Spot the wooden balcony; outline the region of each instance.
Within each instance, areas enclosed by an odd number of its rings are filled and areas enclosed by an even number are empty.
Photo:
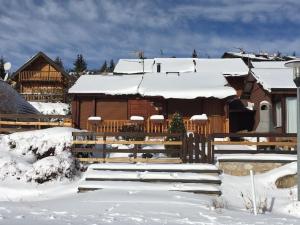
[[[31,93],[21,93],[21,94],[25,100],[30,101],[47,102],[65,102],[67,97],[65,93],[43,93],[45,94],[39,93],[35,93],[37,94]]]
[[[124,131],[124,128],[128,130],[132,130],[134,132],[139,132],[160,133],[164,133],[168,132],[168,129],[170,125],[171,119],[167,119],[160,122],[155,122],[148,119],[148,120],[140,122],[133,121],[129,120],[111,120],[91,121],[87,121],[87,130],[97,132],[117,132]],[[198,122],[192,121],[187,118],[183,119],[187,132],[193,132],[202,134],[206,136],[213,133],[229,133],[229,121],[227,117],[221,116],[210,116],[207,121]]]
[[[58,82],[62,82],[62,76],[60,72],[52,71],[21,71],[19,75],[19,80],[20,82],[25,81],[43,81]]]

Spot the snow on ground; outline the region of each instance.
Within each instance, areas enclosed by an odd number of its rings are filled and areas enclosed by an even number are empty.
[[[266,205],[267,211],[270,211],[275,214],[289,214],[300,218],[300,202],[296,202],[297,191],[297,187],[282,189],[278,189],[275,184],[276,180],[281,177],[288,175],[292,175],[297,173],[297,162],[293,162],[281,167],[262,174],[255,175],[255,188],[257,195],[257,203],[262,203],[266,200]],[[222,189],[224,200],[227,201],[232,209],[240,209],[245,208],[245,204],[249,204],[249,200],[251,197],[251,185],[249,176],[234,176],[223,174],[222,177]]]
[[[89,224],[112,224],[116,225],[151,224],[151,225],[162,224],[223,224],[275,224],[299,224],[299,219],[294,217],[290,217],[269,213],[262,215],[255,216],[247,212],[237,210],[223,209],[216,209],[213,207],[212,198],[207,196],[188,193],[157,191],[114,190],[106,189],[87,193],[70,195],[62,198],[42,201],[1,202],[0,213],[0,224],[8,224],[12,225],[19,224],[29,224],[33,225],[40,224],[62,225],[67,224],[82,225]]]
[[[54,103],[48,102],[28,102],[41,113],[47,115],[66,115],[70,114],[70,105],[65,103],[58,102]]]

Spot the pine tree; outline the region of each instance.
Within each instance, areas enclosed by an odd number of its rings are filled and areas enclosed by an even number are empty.
[[[82,72],[86,70],[87,68],[87,64],[84,59],[82,55],[83,54],[79,54],[78,53],[77,58],[73,64],[74,66],[74,70],[77,74]]]
[[[57,56],[54,61],[59,67],[63,69],[64,68],[63,63],[60,57],[58,56]]]
[[[109,72],[113,72],[115,67],[115,64],[112,58],[110,61],[109,70]]]
[[[0,78],[4,79],[6,74],[5,71],[4,67],[5,61],[3,57],[1,57],[0,60]]]
[[[169,131],[171,133],[185,133],[186,131],[183,120],[182,116],[178,113],[174,113],[170,124]]]
[[[192,58],[198,58],[198,56],[196,50],[194,49],[192,54]]]
[[[107,67],[107,62],[106,59],[100,69],[100,73],[102,73],[107,72],[108,68]]]

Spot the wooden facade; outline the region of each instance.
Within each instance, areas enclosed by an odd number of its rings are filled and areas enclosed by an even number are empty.
[[[22,66],[14,73],[13,78],[17,83],[17,88],[24,98],[29,101],[36,101],[53,102],[60,101],[64,102],[66,99],[66,94],[69,82],[70,76],[52,60],[42,52],[39,52],[26,63]]]
[[[227,107],[227,99],[206,98],[186,99],[165,99],[161,97],[144,97],[133,95],[113,96],[97,94],[90,95],[84,94],[76,94],[73,96],[72,107],[72,114],[74,126],[81,129],[88,129],[88,118],[92,116],[98,116],[107,123],[111,123],[118,124],[127,123],[131,116],[143,116],[146,124],[151,115],[164,115],[165,119],[166,119],[165,124],[171,119],[173,114],[176,112],[180,113],[185,119],[187,126],[190,117],[194,115],[205,114],[211,119],[210,132],[225,132],[228,127],[226,127],[226,122],[228,118]],[[153,131],[150,124],[149,125],[146,131]],[[100,132],[108,131],[110,130],[97,130]],[[158,128],[162,131],[166,131],[166,129]]]

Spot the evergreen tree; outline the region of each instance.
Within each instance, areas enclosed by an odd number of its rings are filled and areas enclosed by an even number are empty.
[[[5,71],[4,67],[5,61],[3,57],[1,57],[0,60],[0,78],[4,79],[6,74]]]
[[[174,113],[174,114],[171,121],[169,129],[170,134],[171,133],[185,133],[186,131],[183,120],[182,116],[178,113]]]
[[[295,50],[292,54],[292,56],[296,57],[296,53]]]
[[[192,54],[192,58],[198,58],[198,56],[196,50],[194,49]]]
[[[57,56],[54,61],[59,67],[63,69],[64,68],[63,63],[60,57],[58,56]]]
[[[87,64],[84,59],[82,55],[83,54],[79,54],[78,53],[77,58],[73,64],[74,66],[74,70],[76,73],[80,73],[86,70],[87,68]]]
[[[115,64],[112,58],[110,61],[109,70],[109,72],[113,72],[115,67]]]
[[[105,59],[105,61],[101,67],[100,69],[100,73],[107,72],[108,68],[107,67],[107,62]]]

